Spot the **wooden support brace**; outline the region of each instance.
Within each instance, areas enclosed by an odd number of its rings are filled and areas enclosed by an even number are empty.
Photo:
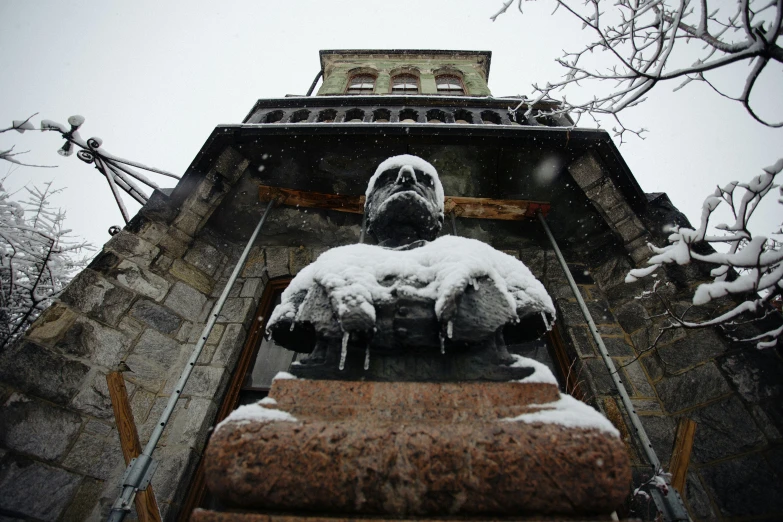
[[[546,215],[550,208],[550,203],[522,200],[502,200],[487,198],[477,198],[446,196],[444,206],[445,213],[454,212],[455,216],[465,218],[519,221],[534,218],[539,211]],[[364,196],[352,196],[302,191],[291,189],[259,185],[259,201],[266,201],[275,199],[281,204],[291,206],[326,209],[344,212],[361,214],[364,210]]]
[[[121,447],[126,465],[140,454],[142,450],[132,412],[122,372],[112,371],[106,377],[120,440]],[[140,522],[161,522],[161,517],[151,484],[143,491],[138,491],[135,500],[137,515]]]
[[[670,471],[672,475],[671,482],[674,487],[680,492],[684,492],[686,482],[687,472],[694,440],[697,423],[690,419],[683,417],[679,421],[676,433],[673,451],[670,463]]]

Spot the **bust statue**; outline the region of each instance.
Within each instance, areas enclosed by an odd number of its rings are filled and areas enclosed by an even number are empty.
[[[330,249],[298,274],[285,291],[268,324],[268,331],[277,343],[292,350],[310,354],[292,367],[297,376],[324,379],[338,379],[454,381],[522,379],[534,370],[515,366],[515,359],[508,354],[503,336],[504,327],[526,328],[532,339],[541,334],[554,318],[554,305],[544,288],[524,264],[482,242],[455,236],[438,236],[444,219],[444,192],[435,167],[417,156],[401,155],[382,161],[367,185],[365,209],[368,230],[378,245],[358,244]]]

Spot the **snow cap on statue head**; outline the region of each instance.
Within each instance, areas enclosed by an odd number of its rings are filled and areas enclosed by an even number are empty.
[[[434,181],[436,198],[438,203],[438,209],[442,218],[444,214],[444,204],[445,194],[440,180],[437,171],[433,165],[421,158],[413,155],[404,154],[388,158],[379,165],[371,178],[370,178],[366,192],[365,209],[376,182],[380,175],[388,170],[395,168],[400,168],[407,165],[424,172],[430,175]]]

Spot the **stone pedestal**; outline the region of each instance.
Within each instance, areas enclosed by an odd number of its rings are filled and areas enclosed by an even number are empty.
[[[509,420],[524,414],[543,410],[539,405],[556,402],[561,397],[555,385],[540,383],[399,383],[292,380],[276,380],[265,404],[224,423],[215,431],[205,456],[207,485],[226,504],[242,509],[319,515],[359,517],[486,516],[519,517],[527,515],[582,516],[606,515],[618,508],[629,492],[630,471],[627,453],[620,439],[599,429]],[[196,520],[210,520],[203,511]]]

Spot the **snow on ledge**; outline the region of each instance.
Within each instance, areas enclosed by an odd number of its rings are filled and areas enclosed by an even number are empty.
[[[519,368],[530,367],[534,369],[534,373],[529,376],[519,380],[512,381],[512,382],[525,383],[540,383],[558,385],[556,378],[549,368],[544,364],[538,361],[515,354],[510,354],[516,361],[510,365],[513,368]]]
[[[281,371],[274,376],[272,380],[294,380],[298,379],[297,377],[287,372]]]
[[[215,433],[228,423],[247,424],[253,422],[268,422],[279,421],[296,422],[299,420],[290,414],[284,411],[265,408],[259,403],[244,405],[239,407],[235,410],[225,419],[216,426]]]
[[[542,410],[536,412],[523,414],[516,417],[500,419],[504,422],[522,422],[530,424],[538,423],[549,424],[557,424],[567,428],[595,429],[619,438],[620,433],[607,418],[586,404],[562,393],[558,401],[545,404],[530,406]]]

